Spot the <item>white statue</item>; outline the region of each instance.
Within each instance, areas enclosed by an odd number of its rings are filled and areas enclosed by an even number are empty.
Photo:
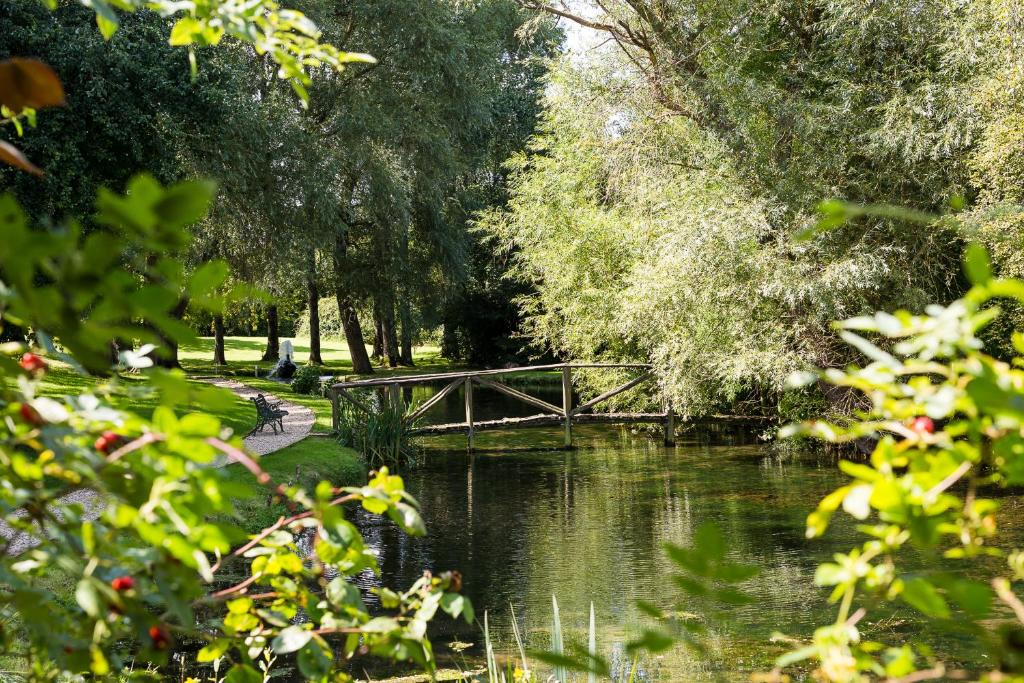
[[[281,343],[279,359],[276,365],[268,376],[283,379],[291,379],[295,372],[296,368],[293,358],[294,351],[291,340],[286,340]]]

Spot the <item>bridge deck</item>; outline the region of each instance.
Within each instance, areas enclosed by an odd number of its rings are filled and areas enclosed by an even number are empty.
[[[369,412],[373,408],[354,394],[354,390],[387,388],[391,403],[406,415],[405,422],[409,435],[433,435],[451,433],[467,433],[469,448],[473,448],[475,432],[486,430],[554,426],[563,426],[565,447],[572,447],[572,424],[663,424],[666,445],[675,444],[676,415],[664,399],[665,411],[656,413],[592,412],[595,407],[611,398],[653,379],[650,365],[641,364],[563,363],[488,370],[451,372],[356,380],[336,383],[330,387],[335,431],[339,427],[340,401],[344,399],[362,411]],[[492,389],[545,411],[537,415],[478,421],[474,419],[473,389],[476,385]],[[574,407],[572,393],[572,372],[578,369],[612,369],[641,371],[628,381]],[[528,372],[554,370],[561,371],[562,402],[559,406],[530,395],[519,389],[497,381],[499,376]],[[460,388],[464,389],[465,422],[433,425],[418,425],[420,418],[445,397]],[[401,386],[439,382],[447,384],[436,393],[414,409],[404,405]],[[684,422],[739,422],[762,421],[767,418],[716,415],[697,418],[687,418]]]

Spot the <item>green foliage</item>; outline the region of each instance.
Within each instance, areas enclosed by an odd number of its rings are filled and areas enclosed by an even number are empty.
[[[218,45],[225,36],[250,44],[258,54],[270,57],[277,65],[278,77],[287,80],[305,104],[308,100],[307,87],[311,84],[310,70],[320,67],[342,68],[345,63],[375,61],[368,55],[341,51],[329,44],[320,42],[321,33],[314,22],[297,10],[281,8],[274,0],[263,0],[242,4],[222,0],[183,3],[172,0],[82,0],[82,4],[94,10],[97,25],[105,40],[111,40],[120,25],[119,13],[149,10],[166,17],[176,17],[168,41],[172,46],[187,46],[193,75],[197,70],[195,47]],[[41,0],[50,10],[58,8],[57,0]]]
[[[509,209],[483,217],[483,226],[502,240],[518,263],[516,275],[539,291],[520,300],[532,342],[565,358],[651,361],[680,413],[712,412],[728,403],[748,410],[775,409],[788,372],[808,366],[840,366],[852,358],[829,327],[831,321],[874,310],[921,309],[930,301],[948,301],[962,291],[956,264],[964,238],[984,241],[993,253],[997,273],[1020,276],[1021,180],[1021,30],[1017,2],[896,1],[867,6],[856,0],[815,3],[780,3],[768,1],[614,0],[610,2],[528,3],[572,16],[611,35],[613,48],[555,65],[542,130],[527,154],[513,159]],[[908,207],[898,211],[854,211],[826,234],[812,234],[819,202],[841,196],[859,204]],[[907,219],[952,208],[967,214],[960,225],[940,221],[926,230],[908,227]],[[843,391],[825,394],[832,409],[847,408]]]
[[[274,481],[312,491],[320,481],[326,480],[337,486],[356,486],[367,480],[367,469],[361,457],[353,450],[339,445],[334,439],[310,437],[273,453],[273,457],[259,461],[262,468]],[[289,514],[286,503],[259,483],[254,475],[241,464],[233,463],[224,468],[227,484],[233,489],[242,486],[249,490],[250,494],[238,497],[234,502],[240,525],[249,533],[257,533]],[[247,414],[251,426],[251,403]]]
[[[594,74],[578,73],[563,63],[553,76],[542,131],[528,154],[513,158],[509,208],[483,216],[482,225],[508,246],[519,278],[537,285],[538,294],[519,299],[527,318],[525,331],[537,345],[561,357],[592,361],[654,361],[675,407],[681,414],[701,414],[759,388],[780,387],[791,366],[799,362],[783,303],[768,294],[782,290],[772,270],[776,264],[765,205],[745,189],[721,146],[684,119],[646,116],[653,103],[641,93],[622,95],[629,85],[609,67]],[[708,158],[695,169],[691,157],[697,154]]]
[[[413,426],[408,422],[406,408],[381,399],[374,393],[363,404],[368,411],[342,400],[339,415],[338,438],[339,443],[362,454],[371,468],[387,466],[397,469],[415,465],[421,453],[408,433]]]
[[[296,393],[310,395],[321,395],[322,393],[320,380],[321,368],[317,366],[307,365],[301,365],[296,370],[291,383],[291,389]]]
[[[371,617],[351,577],[377,568],[375,555],[344,515],[342,504],[359,504],[372,514],[386,515],[409,534],[425,532],[415,501],[404,490],[402,479],[381,468],[366,486],[337,488],[324,480],[313,486],[277,484],[211,414],[176,414],[175,408],[190,401],[194,390],[179,373],[152,371],[146,375],[161,401],[150,419],[108,406],[92,394],[55,398],[39,395],[47,360],[25,352],[23,343],[3,345],[0,361],[0,477],[5,481],[0,506],[6,528],[0,558],[0,610],[17,625],[2,631],[0,653],[38,680],[87,674],[101,678],[144,662],[162,667],[175,640],[202,640],[199,662],[217,662],[231,680],[262,680],[261,665],[291,656],[306,680],[351,680],[345,669],[361,653],[435,667],[425,625],[439,610],[472,621],[472,609],[450,574],[424,576],[403,592],[377,588],[383,612]],[[84,235],[73,225],[29,231],[18,206],[9,196],[2,198],[5,241],[0,253],[0,310],[5,320],[33,329],[46,357],[59,357],[84,371],[108,369],[105,353],[112,332],[129,339],[187,340],[191,332],[164,312],[183,296],[214,310],[221,304],[213,294],[227,273],[215,262],[189,277],[174,255],[189,246],[185,226],[202,217],[213,190],[205,183],[187,182],[165,188],[147,176],[134,179],[126,196],[103,190],[97,201],[97,221],[105,229]],[[252,537],[238,525],[233,498],[251,493],[213,464],[220,455],[240,465],[287,506],[287,514]],[[143,350],[122,353],[121,362],[142,371],[151,363]],[[51,589],[57,577],[74,583],[74,599],[60,601]],[[313,539],[312,561],[299,548],[305,539]],[[160,668],[144,670],[143,677],[159,678]],[[306,619],[293,624],[301,609]]]
[[[950,663],[915,640],[892,646],[862,640],[857,626],[874,600],[901,601],[936,622],[954,627],[988,652],[994,667],[1011,676],[1022,675],[1012,642],[1024,629],[1024,611],[1012,585],[1022,579],[1019,549],[1000,532],[1000,502],[994,492],[1024,483],[1024,411],[1024,358],[1005,362],[984,354],[979,333],[999,315],[998,300],[1024,301],[1024,281],[993,278],[985,250],[973,245],[965,254],[965,270],[973,285],[964,297],[946,306],[931,305],[922,316],[902,311],[850,318],[837,326],[843,339],[869,359],[867,365],[822,371],[823,381],[863,394],[866,408],[856,419],[842,424],[816,420],[788,428],[787,433],[808,435],[838,444],[871,437],[876,443],[868,463],[844,461],[839,464],[851,481],[824,498],[807,519],[807,537],[820,537],[840,510],[855,520],[868,541],[818,568],[814,582],[831,590],[830,600],[839,603],[835,623],[818,628],[810,645],[780,660],[779,667],[807,658],[816,660],[818,677],[832,681],[862,681],[873,675],[898,678],[926,668],[943,675]],[[1017,616],[995,630],[990,622],[997,599]],[[906,556],[912,547],[925,557],[924,567],[905,568]],[[988,580],[966,579],[958,569],[968,566]],[[977,670],[962,674],[973,680],[997,674]],[[1024,353],[1019,333],[1012,339],[1018,353]],[[980,562],[985,557],[1001,558],[1005,564]]]

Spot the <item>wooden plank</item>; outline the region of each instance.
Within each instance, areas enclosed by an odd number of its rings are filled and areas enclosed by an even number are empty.
[[[649,370],[651,366],[647,364],[585,363],[562,363],[553,364],[473,371],[465,371],[417,375],[410,375],[343,382],[333,385],[348,388],[382,386],[394,383],[402,385],[442,381],[450,381],[472,377],[500,375],[549,370],[559,370],[566,367],[574,368],[641,369]]]
[[[562,415],[542,415],[481,421],[474,421],[473,426],[474,433],[487,430],[553,426],[561,426],[565,423]],[[640,413],[636,414],[614,413],[581,414],[573,418],[574,423],[593,424],[663,424],[666,416],[661,413]],[[427,425],[413,429],[411,433],[417,435],[430,435],[452,433],[466,433],[469,426],[464,422],[435,425]]]
[[[465,406],[465,424],[466,428],[468,449],[473,450],[475,444],[474,433],[473,402],[473,381],[471,377],[464,380]]]
[[[562,369],[562,400],[563,402],[562,411],[564,422],[564,431],[563,446],[566,448],[572,448],[572,381],[571,376],[572,368],[567,366]]]
[[[370,407],[358,399],[345,389],[336,385],[331,389],[337,391],[338,395],[344,398],[361,410],[368,414],[373,412]]]
[[[552,404],[503,384],[478,377],[475,377],[471,379],[483,386],[493,389],[499,392],[557,415],[563,411],[560,408]]]
[[[462,380],[455,380],[447,385],[428,399],[422,404],[412,413],[406,419],[407,424],[410,424],[421,417],[435,405],[453,391],[463,384]]]
[[[624,384],[610,390],[579,406],[573,411],[573,415],[576,415],[591,408],[607,399],[624,392],[646,381],[652,377],[652,373],[648,372]]]

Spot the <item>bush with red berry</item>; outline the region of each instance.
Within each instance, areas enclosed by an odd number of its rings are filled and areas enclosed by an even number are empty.
[[[866,538],[863,544],[818,567],[814,580],[831,591],[831,600],[838,603],[835,622],[820,627],[806,646],[780,659],[786,665],[808,659],[816,662],[816,680],[859,681],[870,675],[888,676],[888,680],[1020,680],[1024,665],[1016,653],[1024,633],[1024,611],[1013,587],[1024,580],[1024,554],[1009,535],[1001,534],[1001,488],[1024,486],[1024,357],[1007,362],[985,354],[979,334],[998,314],[1001,299],[1024,304],[1024,281],[993,278],[983,249],[971,246],[964,261],[973,286],[964,297],[946,306],[930,305],[925,315],[877,313],[839,323],[840,335],[868,358],[864,365],[801,376],[803,382],[820,380],[861,393],[870,408],[847,422],[811,421],[785,430],[838,443],[874,441],[874,449],[866,463],[851,458],[839,464],[851,480],[822,500],[806,521],[808,538],[824,535],[833,517],[841,512],[852,518]],[[889,647],[863,638],[859,625],[879,601],[897,601],[939,623],[955,624],[956,633],[987,653],[993,670],[962,671],[910,635]],[[1017,332],[1011,341],[1023,357],[1024,334]],[[926,566],[906,562],[911,547]]]
[[[0,653],[10,670],[22,665],[38,679],[103,678],[150,662],[149,677],[158,676],[177,642],[205,642],[198,655],[199,662],[217,662],[231,680],[263,680],[259,663],[290,659],[306,679],[348,681],[353,659],[367,655],[412,662],[428,672],[436,666],[425,626],[438,610],[472,621],[474,612],[451,575],[425,575],[404,591],[385,590],[387,610],[371,616],[354,576],[377,569],[376,555],[346,518],[343,504],[360,505],[373,514],[386,515],[411,535],[425,532],[414,500],[405,492],[402,480],[382,468],[365,486],[339,490],[326,481],[310,491],[276,483],[211,414],[180,412],[180,402],[192,392],[182,374],[147,367],[151,390],[159,404],[150,418],[105,405],[103,397],[87,394],[57,398],[40,395],[49,362],[59,361],[85,375],[93,371],[117,376],[109,361],[110,337],[160,344],[162,338],[188,341],[171,311],[183,297],[219,311],[215,292],[228,274],[220,262],[205,263],[188,278],[174,255],[188,244],[184,226],[202,216],[213,189],[205,183],[187,182],[165,188],[146,176],[133,180],[127,194],[101,193],[95,219],[105,230],[89,233],[31,227],[13,198],[0,195],[0,324],[12,320],[35,331],[36,351],[17,343],[4,346],[0,358],[0,514],[9,530],[0,537],[0,611],[16,617],[0,638]],[[224,471],[211,465],[223,456],[247,469],[291,510],[269,528],[252,537],[239,525]],[[74,599],[61,601],[50,588],[71,578]],[[299,537],[315,538],[312,555],[300,550]],[[79,258],[84,253],[105,255],[97,260]]]

